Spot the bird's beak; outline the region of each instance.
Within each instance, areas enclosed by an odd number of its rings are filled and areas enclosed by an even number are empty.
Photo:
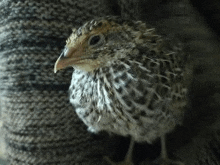
[[[75,49],[77,48],[65,48],[63,52],[62,52],[60,56],[57,60],[54,67],[54,73],[55,73],[59,70],[63,69],[67,67],[72,66],[75,64],[77,64],[78,60],[79,62],[81,58],[80,57],[82,53],[81,49],[79,48]]]

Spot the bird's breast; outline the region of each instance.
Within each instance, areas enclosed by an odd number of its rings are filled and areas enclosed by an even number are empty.
[[[76,69],[73,74],[70,89],[70,101],[75,108],[76,112],[78,115],[88,127],[89,131],[96,132],[103,130],[125,136],[130,134],[136,141],[151,141],[162,134],[167,132],[173,129],[175,125],[174,119],[167,109],[171,101],[169,95],[171,89],[170,87],[155,81],[156,75],[152,74],[150,70],[137,63],[128,64],[123,62],[118,65],[113,65],[112,67],[102,68],[93,74],[90,74]],[[158,89],[162,90],[167,92],[163,96],[158,93]]]

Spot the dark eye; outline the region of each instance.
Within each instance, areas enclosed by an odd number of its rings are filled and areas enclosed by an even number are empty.
[[[94,45],[98,43],[100,40],[100,36],[96,35],[98,36],[93,36],[90,41],[90,45]]]
[[[102,45],[104,43],[104,39],[105,40],[103,35],[101,34],[97,35],[95,35],[90,37],[88,44],[91,46],[96,46],[94,47]]]

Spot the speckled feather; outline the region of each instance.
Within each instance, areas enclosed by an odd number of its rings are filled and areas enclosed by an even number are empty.
[[[187,89],[184,81],[185,65],[186,59],[180,46],[175,46],[167,39],[156,33],[155,29],[140,21],[128,21],[115,17],[97,18],[87,23],[77,30],[74,29],[72,34],[67,42],[66,48],[77,46],[77,44],[85,44],[83,51],[88,65],[94,66],[88,70],[76,65],[73,72],[70,88],[70,101],[75,108],[78,115],[88,127],[88,130],[95,133],[103,130],[109,132],[125,136],[131,135],[135,141],[151,143],[157,138],[173,130],[176,125],[181,123],[187,102]],[[102,45],[91,47],[87,45],[90,37],[96,34],[101,34],[105,37]]]

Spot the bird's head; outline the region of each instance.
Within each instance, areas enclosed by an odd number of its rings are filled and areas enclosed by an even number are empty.
[[[96,69],[110,65],[112,62],[125,57],[132,54],[133,55],[138,54],[138,50],[136,48],[136,44],[142,44],[143,40],[143,36],[152,33],[152,29],[147,28],[145,23],[139,21],[133,22],[128,22],[116,17],[108,17],[96,19],[86,23],[81,27],[77,30],[73,28],[73,32],[66,42],[65,49],[57,60],[55,64],[54,70],[55,74],[58,70],[71,66],[77,69],[83,70],[88,72],[92,72]]]

